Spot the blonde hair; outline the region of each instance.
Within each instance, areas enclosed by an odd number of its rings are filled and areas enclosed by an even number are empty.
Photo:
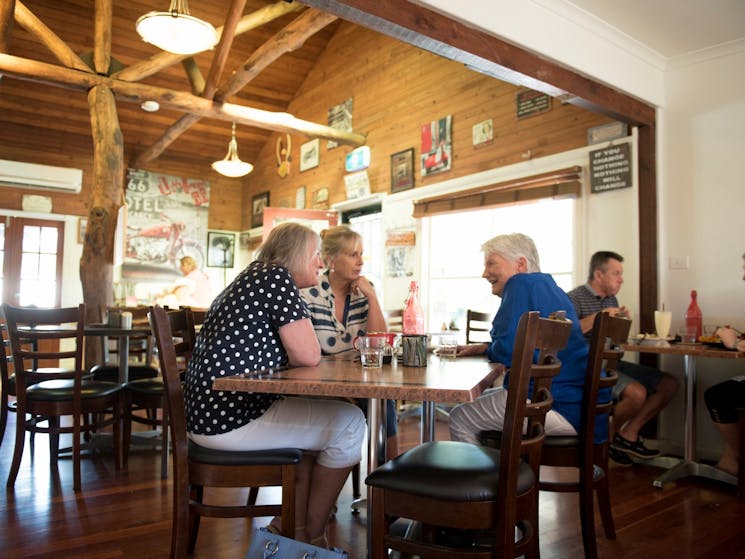
[[[287,268],[292,273],[297,272],[303,269],[308,265],[309,253],[308,249],[312,243],[318,244],[320,240],[318,234],[308,227],[294,222],[285,222],[273,228],[266,240],[257,253],[256,260],[269,264],[273,264]]]
[[[330,259],[337,257],[340,253],[347,251],[357,243],[361,243],[362,238],[361,235],[346,225],[340,225],[323,230],[320,235],[322,239],[322,243],[321,248],[324,261],[327,266]]]
[[[187,273],[197,269],[198,267],[196,260],[190,256],[185,256],[180,259],[180,264],[182,268],[187,270]]]

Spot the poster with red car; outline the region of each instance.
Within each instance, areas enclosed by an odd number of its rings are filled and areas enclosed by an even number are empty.
[[[421,126],[421,176],[424,177],[439,172],[450,170],[452,163],[452,154],[451,131],[452,115],[444,117]]]

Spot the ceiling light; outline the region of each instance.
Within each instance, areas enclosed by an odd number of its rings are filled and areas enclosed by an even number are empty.
[[[212,168],[222,175],[229,177],[240,177],[250,173],[253,169],[253,165],[249,163],[240,160],[237,153],[237,143],[235,135],[235,123],[232,124],[232,137],[229,143],[228,151],[226,156],[223,160],[219,160],[212,163]]]
[[[192,54],[213,48],[218,39],[216,30],[210,23],[189,15],[187,0],[171,0],[169,12],[149,12],[138,19],[136,23],[136,29],[144,41],[152,44],[166,51],[177,54]]]
[[[147,100],[142,102],[140,106],[143,111],[150,112],[155,112],[159,110],[160,106],[158,102],[153,100]]]

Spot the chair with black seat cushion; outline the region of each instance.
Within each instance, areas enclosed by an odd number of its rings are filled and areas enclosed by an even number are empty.
[[[491,322],[493,317],[486,313],[468,309],[466,317],[466,344],[489,342],[490,338]]]
[[[538,481],[531,463],[539,460],[544,434],[543,423],[553,401],[549,388],[551,381],[562,366],[556,354],[567,344],[571,328],[570,321],[541,318],[537,312],[528,312],[521,317],[516,334],[502,439],[500,449],[456,441],[434,441],[417,446],[372,471],[365,482],[372,487],[372,512],[371,557],[377,559],[388,557],[388,547],[410,555],[438,558],[516,557],[524,554],[537,558],[537,533]],[[411,538],[390,532],[390,525],[397,517],[421,522],[422,530]],[[526,436],[522,436],[525,418],[528,422]],[[528,397],[531,380],[534,388],[529,402]],[[520,537],[516,543],[516,527],[521,529]]]
[[[631,320],[613,317],[606,313],[598,313],[594,321],[590,343],[584,386],[580,431],[577,436],[546,436],[541,457],[541,466],[572,468],[578,469],[578,478],[568,480],[564,478],[540,479],[540,490],[558,492],[578,492],[584,550],[586,559],[597,559],[597,552],[594,509],[594,495],[597,495],[599,510],[606,537],[610,539],[615,539],[615,530],[610,501],[608,477],[608,452],[609,442],[607,437],[609,416],[612,408],[611,388],[617,381],[616,367],[624,352],[620,346],[627,341]],[[601,438],[595,436],[597,429],[604,434]],[[597,422],[604,422],[604,426],[599,426]]]
[[[123,455],[125,468],[127,464],[132,421],[146,424],[161,428],[161,478],[165,480],[168,476],[169,443],[168,428],[168,415],[165,411],[165,386],[162,376],[154,378],[142,378],[127,383],[126,390],[128,397],[124,425],[124,439],[125,443]],[[181,307],[182,312],[171,314],[170,318],[173,337],[177,339],[177,368],[182,377],[185,370],[196,342],[196,320],[204,321],[204,314],[195,315],[195,311],[189,307]],[[139,417],[131,412],[138,410],[147,410],[151,412],[145,417]],[[163,415],[160,419],[149,410],[164,409]]]
[[[303,456],[300,449],[281,449],[261,451],[220,451],[201,447],[188,440],[183,389],[177,361],[180,354],[191,352],[191,348],[177,341],[179,325],[186,322],[185,314],[190,311],[184,309],[168,312],[158,306],[150,309],[150,322],[159,353],[161,371],[166,391],[166,401],[173,451],[173,504],[171,550],[171,559],[182,559],[195,548],[200,516],[217,517],[251,517],[280,516],[283,535],[294,538],[295,508],[295,482],[296,468]],[[274,504],[219,505],[204,502],[204,487],[258,487],[281,486],[281,502]]]
[[[7,323],[16,381],[17,407],[16,435],[14,453],[7,482],[8,488],[13,486],[20,467],[26,431],[49,434],[51,463],[57,465],[59,434],[66,433],[72,434],[72,450],[74,490],[81,490],[81,434],[99,430],[113,424],[115,467],[121,468],[121,413],[123,397],[121,384],[84,379],[83,362],[83,349],[85,314],[85,306],[45,309],[15,307],[5,304],[3,309]],[[60,416],[72,416],[72,426],[61,425]],[[45,369],[38,367],[49,361],[64,368]],[[82,421],[83,415],[97,417],[95,422]],[[48,427],[41,426],[37,417],[45,418]],[[27,414],[31,414],[31,419],[25,420]],[[72,367],[66,366],[72,360]]]
[[[127,356],[122,356],[119,351],[118,342],[118,337],[100,337],[103,344],[104,363],[92,366],[90,372],[95,380],[101,380],[109,382],[118,382],[119,374],[119,362],[109,362],[112,356],[116,356],[117,361],[124,358],[128,359],[128,377],[130,381],[146,378],[154,378],[158,376],[158,369],[152,365],[153,349],[151,336],[145,334],[129,337],[129,352]],[[102,322],[106,322],[106,318],[110,312],[120,313],[126,311],[130,312],[134,323],[147,321],[148,306],[134,306],[132,307],[102,307],[100,318]]]

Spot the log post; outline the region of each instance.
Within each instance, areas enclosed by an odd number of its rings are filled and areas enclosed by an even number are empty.
[[[89,90],[88,98],[93,140],[93,181],[90,199],[89,214],[80,266],[80,275],[84,300],[86,304],[86,322],[99,321],[99,308],[113,304],[113,265],[114,241],[119,208],[124,204],[124,164],[123,139],[118,120],[114,94],[108,87],[97,85]],[[86,344],[86,364],[92,364],[101,360],[101,349],[99,344]]]

